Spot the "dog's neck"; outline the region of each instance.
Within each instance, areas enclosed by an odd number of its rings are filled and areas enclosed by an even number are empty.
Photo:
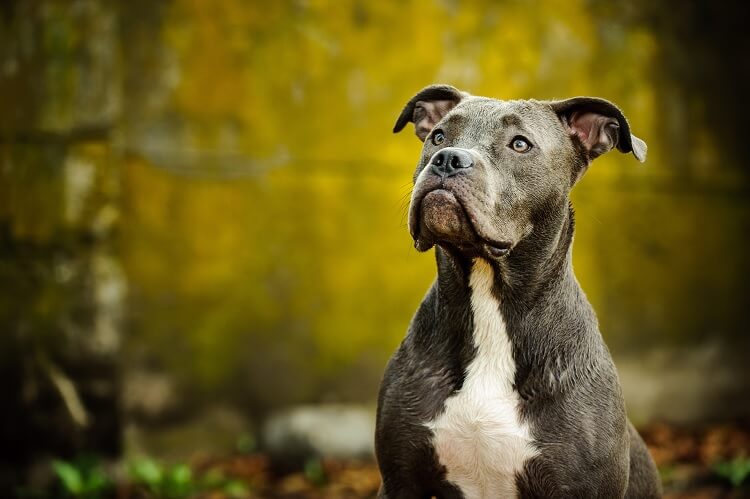
[[[572,244],[574,229],[574,218],[572,209],[568,206],[558,211],[554,220],[546,220],[544,224],[538,224],[525,239],[519,242],[507,256],[497,260],[488,260],[493,271],[495,284],[493,291],[504,306],[512,308],[515,312],[523,314],[534,309],[542,298],[556,287],[578,287],[572,269]],[[468,257],[449,247],[436,246],[436,256],[438,273],[437,284],[439,301],[455,303],[457,296],[468,296],[470,276],[474,263],[475,257]]]
[[[573,285],[577,286],[572,267],[572,246],[574,231],[574,216],[572,208],[568,205],[556,211],[556,216],[542,222],[537,223],[531,233],[514,247],[508,257],[492,264],[496,280],[496,291],[505,304],[520,313],[528,312],[537,306],[539,301],[560,286],[566,287]]]
[[[504,259],[483,263],[445,247],[436,247],[438,274],[436,282],[413,321],[412,339],[417,347],[440,353],[452,367],[458,387],[465,371],[485,337],[476,336],[472,296],[472,272],[492,272],[493,285],[490,294],[496,298],[503,326],[499,334],[507,334],[512,344],[517,372],[515,381],[523,392],[526,381],[536,376],[560,376],[571,358],[579,358],[578,366],[591,366],[591,351],[600,343],[596,317],[573,273],[572,265],[573,213],[566,205],[552,224],[549,218],[511,251]]]
[[[497,334],[506,334],[511,343],[516,369],[515,383],[523,397],[529,389],[535,392],[561,388],[543,383],[552,378],[573,380],[572,376],[564,377],[563,373],[569,366],[590,370],[601,342],[595,315],[573,273],[571,248],[574,228],[573,214],[567,205],[546,214],[545,223],[541,223],[502,260],[479,262],[449,247],[436,246],[437,278],[412,321],[409,340],[414,347],[440,359],[459,389],[466,370],[484,341],[492,336],[478,335],[475,329],[476,298],[495,298],[500,318]],[[483,283],[489,272],[492,282],[491,289],[474,290],[471,284]],[[484,276],[472,276],[472,272],[484,272]],[[473,296],[474,291],[480,291],[482,296]],[[487,302],[483,310],[491,310]]]

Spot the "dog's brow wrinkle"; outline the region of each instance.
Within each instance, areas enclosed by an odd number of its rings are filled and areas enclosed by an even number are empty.
[[[467,116],[461,112],[454,111],[446,117],[446,123],[451,124],[460,125],[467,121]]]
[[[504,116],[503,116],[501,120],[502,124],[506,127],[513,126],[522,127],[522,120],[518,115],[514,114],[509,114]]]

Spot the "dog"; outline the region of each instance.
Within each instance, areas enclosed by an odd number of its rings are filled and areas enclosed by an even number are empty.
[[[647,145],[631,133],[628,121],[615,105],[601,98],[579,97],[559,101],[503,100],[473,96],[448,85],[432,85],[421,90],[406,104],[395,125],[394,134],[412,122],[424,148],[416,168],[408,218],[409,229],[418,252],[435,247],[438,275],[411,321],[407,335],[386,367],[378,398],[375,445],[382,482],[378,498],[504,498],[508,497],[639,498],[662,497],[657,469],[642,439],[628,419],[615,366],[599,331],[596,315],[573,274],[572,259],[574,216],[568,194],[595,158],[615,148],[645,161]]]

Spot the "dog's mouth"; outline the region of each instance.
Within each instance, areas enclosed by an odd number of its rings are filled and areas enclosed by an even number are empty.
[[[409,215],[409,226],[417,250],[422,252],[430,249],[436,244],[452,246],[464,254],[475,255],[482,255],[494,258],[500,258],[505,256],[509,253],[512,246],[511,242],[494,240],[482,234],[477,230],[478,226],[476,216],[455,193],[442,187],[428,191],[421,196],[413,199]]]

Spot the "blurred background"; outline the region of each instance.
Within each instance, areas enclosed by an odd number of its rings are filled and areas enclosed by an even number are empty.
[[[572,195],[577,217],[574,265],[619,368],[631,418],[643,429],[672,497],[740,497],[750,466],[750,378],[748,322],[750,303],[750,160],[744,104],[748,80],[746,17],[740,2],[552,0],[366,2],[199,0],[4,0],[0,6],[0,485],[6,496],[147,497],[369,497],[380,481],[371,460],[374,405],[381,373],[435,273],[433,257],[414,251],[405,223],[412,175],[421,146],[410,130],[394,137],[390,130],[404,103],[421,87],[437,81],[499,99],[601,96],[618,104],[650,148],[647,164],[614,153],[597,160]]]

